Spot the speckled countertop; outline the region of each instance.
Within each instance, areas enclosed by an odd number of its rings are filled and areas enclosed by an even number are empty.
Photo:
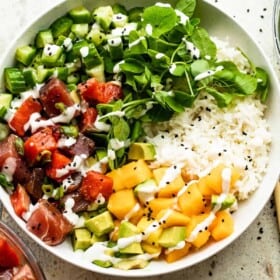
[[[201,280],[209,279],[216,280],[223,280],[227,279],[236,280],[276,280],[280,279],[280,243],[273,196],[255,221],[240,238],[239,238],[231,245],[218,254],[203,262],[190,268],[169,275],[148,278],[152,280],[160,279],[164,280],[169,279],[176,279],[180,280],[184,279]],[[272,20],[273,0],[237,0],[233,1],[225,0],[208,0],[224,10],[242,24],[252,35],[262,47],[279,73],[279,65],[277,65],[273,50]],[[46,1],[30,0],[0,0],[0,57],[11,39],[19,33],[20,29],[24,28],[33,17],[34,15],[43,14],[44,12],[62,1],[63,0],[50,0]],[[83,270],[64,262],[42,249],[23,233],[13,221],[4,213],[4,220],[8,224],[20,235],[33,251],[37,257],[45,273],[48,280],[62,280],[67,279],[74,280],[91,279],[100,280],[119,279],[111,277],[99,275]]]

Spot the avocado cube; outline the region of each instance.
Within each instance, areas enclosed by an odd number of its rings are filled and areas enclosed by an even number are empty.
[[[146,160],[154,160],[155,158],[156,153],[154,145],[151,143],[140,143],[136,142],[131,145],[130,145],[128,153],[128,159],[133,160],[143,159]]]
[[[124,270],[137,269],[141,269],[147,266],[149,263],[148,261],[141,259],[134,259],[130,260],[129,259],[125,260],[122,260],[114,264],[114,267],[120,269]]]
[[[99,237],[110,232],[114,229],[114,223],[111,215],[109,211],[106,211],[102,213],[90,219],[89,219],[85,222],[85,226],[98,237]]]
[[[73,247],[75,251],[79,249],[84,250],[85,250],[92,245],[91,240],[91,233],[88,229],[84,228],[76,228],[78,229],[74,229],[74,231],[72,235],[72,241]]]
[[[232,206],[236,201],[236,199],[234,195],[232,194],[227,194],[226,196],[212,195],[211,198],[211,204],[212,208],[220,204],[220,206],[219,210],[223,210]]]
[[[119,228],[119,238],[124,238],[134,236],[140,233],[137,227],[133,224],[129,222],[125,221],[123,222],[122,222]],[[140,242],[132,242],[132,243],[125,247],[120,249],[120,253],[131,254],[142,254],[143,252]]]
[[[91,243],[92,245],[97,242],[103,242],[108,240],[108,236],[107,235],[103,235],[99,236],[99,237],[94,234],[91,236]]]
[[[160,237],[158,242],[160,246],[165,247],[163,248],[168,248],[176,246],[179,242],[184,241],[186,238],[186,227],[182,226],[174,226],[172,227],[171,227],[164,229]]]
[[[107,268],[112,267],[112,263],[110,261],[98,260],[94,260],[93,262],[94,264],[104,268]]]

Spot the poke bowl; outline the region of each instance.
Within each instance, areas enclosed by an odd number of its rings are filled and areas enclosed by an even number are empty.
[[[278,121],[279,85],[275,74],[267,58],[256,42],[230,17],[207,2],[187,0],[162,2],[154,1],[79,1],[69,0],[58,5],[30,25],[10,46],[1,63],[3,103],[0,114],[4,134],[0,143],[0,196],[5,208],[20,227],[36,242],[51,253],[72,264],[94,272],[123,277],[145,277],[168,273],[189,267],[214,255],[237,239],[255,219],[271,196],[279,176],[280,126]]]
[[[0,220],[0,229],[1,251],[1,258],[0,275],[1,279],[23,279],[19,277],[28,277],[28,279],[34,279],[43,280],[45,279],[44,274],[41,269],[35,257],[27,247],[11,229]]]

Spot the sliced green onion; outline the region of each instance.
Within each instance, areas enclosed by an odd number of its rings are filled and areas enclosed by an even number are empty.
[[[67,136],[77,138],[79,133],[79,131],[78,127],[73,125],[68,125],[70,126],[61,126],[61,127],[63,134],[65,134]]]
[[[15,141],[15,146],[17,151],[20,155],[24,155],[24,141],[19,137],[17,137]]]

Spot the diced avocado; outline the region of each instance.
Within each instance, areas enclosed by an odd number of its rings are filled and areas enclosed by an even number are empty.
[[[97,8],[93,11],[93,17],[97,23],[99,23],[102,28],[107,32],[112,22],[113,14],[113,10],[111,6],[102,6]]]
[[[84,228],[76,228],[78,229],[74,229],[72,236],[72,241],[73,247],[75,251],[79,249],[84,250],[91,246],[92,244],[91,239],[91,233],[88,229]]]
[[[90,11],[83,6],[79,6],[81,7],[77,7],[69,11],[69,15],[74,22],[77,23],[89,23],[91,19],[91,16]]]
[[[111,263],[113,262],[101,260],[94,260],[93,262],[94,264],[104,268],[107,268],[112,267],[113,264]]]
[[[156,183],[154,179],[151,179],[147,180],[142,183],[141,183],[135,187],[134,191],[140,202],[144,204],[154,198],[154,196],[157,191],[157,187]]]
[[[114,229],[114,225],[112,217],[109,211],[106,211],[90,219],[85,222],[85,226],[98,237],[99,237],[107,233],[108,233]]]
[[[116,268],[124,270],[137,269],[141,269],[147,266],[149,262],[145,260],[141,259],[131,259],[133,260],[125,259],[127,260],[122,260],[114,264],[113,266]]]
[[[125,221],[121,223],[119,229],[119,238],[124,238],[134,236],[139,234],[139,230],[138,229],[135,225],[129,222]],[[132,242],[132,243],[125,247],[120,249],[120,253],[131,254],[142,254],[143,252],[140,242]]]
[[[99,237],[94,234],[93,234],[91,238],[91,244],[93,244],[97,242],[103,242],[108,240],[108,236],[106,235],[99,236]]]
[[[146,143],[136,142],[131,145],[130,145],[128,153],[128,159],[133,160],[143,159],[146,160],[154,160],[155,158],[156,153],[154,145],[150,143]]]
[[[53,34],[52,36],[52,31],[49,29],[45,29],[47,30],[42,30],[38,32],[35,39],[35,43],[37,48],[45,48],[43,47],[47,44],[52,44],[54,43]]]
[[[236,201],[236,199],[234,195],[232,194],[227,194],[226,196],[212,195],[211,198],[211,204],[212,208],[213,208],[219,204],[220,204],[220,206],[219,210],[223,210],[232,206]]]
[[[41,61],[45,66],[50,67],[56,66],[59,58],[62,53],[62,47],[54,44],[46,44],[42,52]]]
[[[165,247],[163,248],[168,248],[176,246],[179,242],[184,241],[186,237],[186,227],[182,226],[174,226],[172,227],[171,227],[164,229],[160,237],[158,242],[160,246]]]
[[[16,60],[22,63],[26,66],[30,64],[35,56],[36,54],[36,48],[28,45],[20,47],[19,46],[16,50],[16,55],[15,53]]]

